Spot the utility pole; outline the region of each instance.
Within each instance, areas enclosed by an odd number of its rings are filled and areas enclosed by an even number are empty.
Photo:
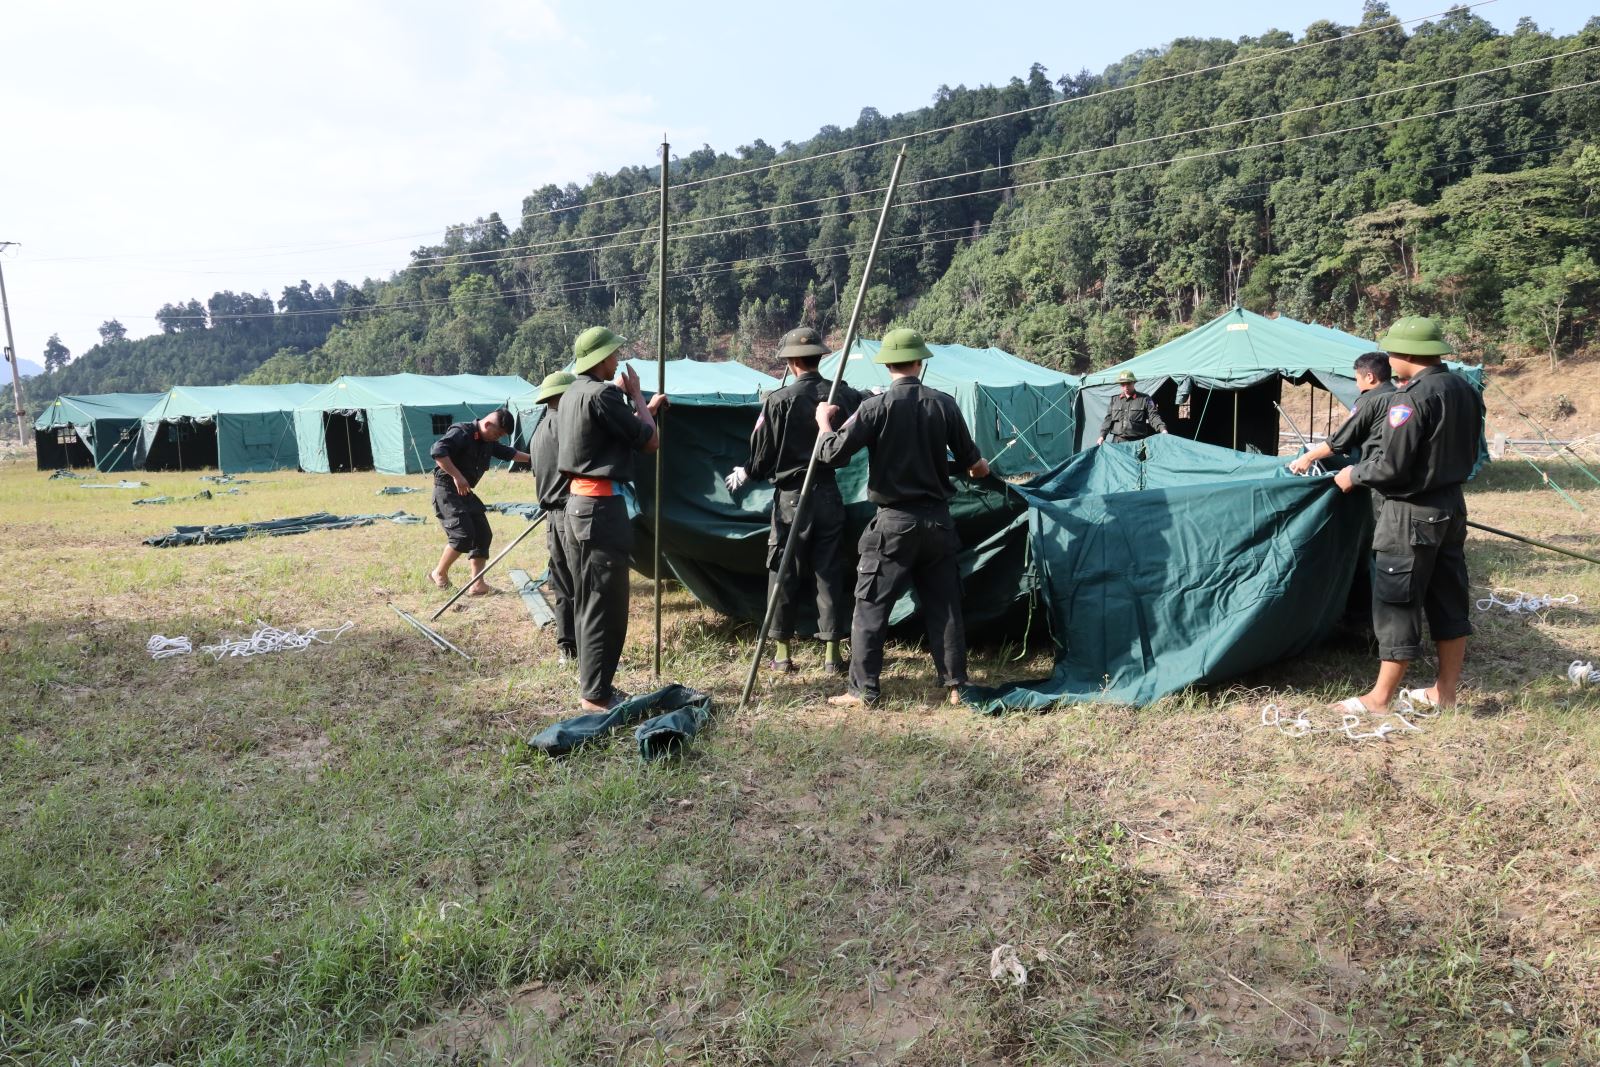
[[[13,335],[3,276],[3,269],[0,269],[0,312],[3,316],[6,333],[6,356],[11,368],[16,425],[19,444],[25,444],[27,440],[25,428],[25,412],[18,360]],[[18,242],[0,241],[0,254],[8,247],[19,244]]]

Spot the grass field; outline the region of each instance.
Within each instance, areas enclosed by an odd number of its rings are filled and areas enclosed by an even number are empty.
[[[436,527],[387,525],[211,547],[150,550],[139,539],[173,525],[329,512],[430,511],[427,495],[375,496],[395,476],[262,474],[236,495],[163,507],[131,507],[134,496],[198,491],[195,475],[144,475],[148,490],[90,490],[13,464],[0,469],[0,527],[9,579],[0,595],[0,1062],[31,1064],[739,1063],[1530,1064],[1600,1062],[1600,692],[1569,687],[1566,664],[1600,657],[1600,568],[1475,534],[1469,548],[1475,584],[1581,597],[1541,618],[1484,614],[1468,655],[1469,707],[1388,741],[1354,744],[1335,731],[1295,739],[1259,725],[1264,702],[1309,709],[1367,686],[1374,665],[1361,649],[1334,650],[1140,710],[1096,705],[996,720],[933,704],[925,655],[893,646],[887,708],[869,715],[828,710],[819,673],[768,683],[755,711],[732,715],[753,632],[668,593],[669,676],[717,695],[718,727],[681,760],[642,767],[627,740],[556,763],[528,751],[526,737],[573,708],[573,682],[513,595],[470,601],[439,624],[478,664],[436,653],[385,605],[431,608],[441,597],[424,579],[441,543]],[[1470,500],[1479,519],[1595,550],[1600,491],[1582,492],[1580,516],[1515,464],[1496,465]],[[256,622],[355,626],[333,645],[253,659],[147,658],[150,634],[189,635],[197,645],[249,632]],[[649,688],[648,587],[640,582],[621,686]],[[980,680],[1043,673],[1046,657],[989,647],[974,659]],[[991,951],[1014,945],[1029,977],[1019,988],[990,979]],[[486,499],[530,499],[529,481],[495,473]],[[496,517],[502,545],[523,520]]]

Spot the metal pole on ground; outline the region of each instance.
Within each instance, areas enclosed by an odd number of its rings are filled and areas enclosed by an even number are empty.
[[[1560,547],[1553,544],[1469,520],[1465,521],[1468,527],[1517,541],[1594,564],[1600,565],[1600,558],[1573,550]]]
[[[797,533],[803,524],[804,514],[814,481],[822,439],[820,433],[814,443],[797,503],[795,518],[789,529],[775,579],[770,583],[765,614],[759,628],[749,671],[737,710],[742,711],[748,704],[756,682],[767,636],[775,615],[777,600],[774,594],[779,587],[788,568],[792,565],[797,543]],[[828,402],[832,402],[851,354],[862,308],[906,153],[903,144],[895,161],[848,325],[844,341],[830,387]]]
[[[662,575],[662,532],[664,483],[664,411],[657,414],[658,445],[655,456],[655,481],[653,531],[654,621],[654,676],[657,682],[661,681],[663,664],[662,615],[663,582]],[[668,246],[667,241],[669,145],[664,134],[661,146],[659,224],[658,304],[656,343],[658,372],[657,395],[666,395],[666,353],[667,273]]]
[[[25,415],[22,385],[9,311],[9,307],[4,284],[3,269],[0,269],[0,312],[3,316],[6,333],[6,353],[10,366],[13,389],[14,408],[19,444],[26,444]],[[0,242],[0,253],[17,242]]]
[[[493,567],[545,520],[547,513],[541,511],[516,538],[479,572],[469,580],[438,609],[434,612],[429,621],[436,620],[477,582],[483,579]]]

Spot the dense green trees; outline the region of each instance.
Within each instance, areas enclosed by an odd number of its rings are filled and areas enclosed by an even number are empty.
[[[1443,315],[1455,339],[1489,353],[1505,342],[1533,345],[1555,357],[1589,340],[1600,305],[1600,147],[1587,143],[1600,126],[1600,89],[1578,85],[1600,79],[1600,19],[1570,37],[1553,37],[1525,20],[1507,35],[1464,8],[1408,30],[1372,1],[1356,28],[1318,21],[1299,38],[1277,31],[1236,40],[1186,39],[1053,82],[1042,65],[1002,86],[938,88],[929,108],[889,117],[867,107],[851,128],[825,127],[806,143],[683,152],[672,162],[669,355],[765,355],[772,337],[801,321],[835,331],[848,311],[897,144],[882,142],[940,128],[913,141],[864,317],[869,333],[904,318],[937,340],[998,345],[1050,364],[1081,370],[1128,357],[1237,302],[1368,333],[1403,311]],[[495,371],[537,376],[565,362],[573,334],[599,321],[653,346],[658,175],[643,165],[529,193],[516,220],[492,215],[450,229],[385,282],[285,289],[280,301],[233,292],[161,308],[162,335],[132,343],[110,339],[43,381],[39,394],[98,386],[230,380],[254,371],[324,380],[340,373]]]

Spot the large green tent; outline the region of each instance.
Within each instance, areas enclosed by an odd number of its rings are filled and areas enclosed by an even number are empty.
[[[435,376],[402,373],[382,376],[344,376],[321,388],[295,408],[293,420],[302,466],[306,471],[331,472],[370,469],[396,474],[425,472],[434,467],[428,450],[452,423],[480,418],[503,406],[516,411],[522,402],[531,402],[534,388],[518,376],[453,375]]]
[[[922,378],[926,383],[955,397],[983,455],[1002,477],[1052,470],[1072,455],[1076,446],[1075,410],[1079,384],[1078,377],[1045,368],[997,348],[975,348],[954,344],[929,346],[935,357],[923,364]],[[844,381],[863,392],[889,387],[890,377],[885,366],[872,362],[881,342],[861,339],[855,343],[845,368]],[[822,361],[823,376],[831,378],[839,358],[837,353]]]
[[[137,456],[140,418],[163,397],[158,393],[113,393],[107,394],[61,396],[54,400],[34,422],[37,469],[48,470],[71,467],[92,467],[107,472],[131,469]]]
[[[1354,358],[1373,344],[1321,327],[1311,327],[1286,317],[1270,318],[1236,307],[1212,321],[1131,360],[1083,378],[1080,396],[1080,444],[1093,445],[1111,398],[1117,395],[1116,375],[1125,371],[1136,374],[1140,391],[1154,397],[1171,432],[1199,441],[1276,455],[1279,445],[1279,416],[1274,404],[1280,400],[1282,382],[1313,383],[1332,393],[1348,408],[1357,395],[1353,369]]]
[[[1327,635],[1344,610],[1373,514],[1365,494],[1342,494],[1329,476],[1293,477],[1276,456],[1254,456],[1169,435],[1134,444],[1116,444],[1083,452],[1062,468],[1015,490],[1029,505],[1029,541],[1056,652],[1055,670],[1049,679],[991,687],[968,687],[967,701],[989,712],[1095,700],[1143,705],[1192,684],[1221,681],[1302,652]]]
[[[319,389],[313,384],[276,385],[182,386],[173,388],[143,415],[138,465],[148,470],[187,470],[215,467],[228,474],[298,467],[299,461],[291,412]]]

